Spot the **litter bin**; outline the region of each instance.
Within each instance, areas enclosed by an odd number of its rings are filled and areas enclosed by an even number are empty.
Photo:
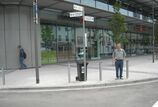
[[[84,71],[84,62],[82,61],[77,61],[77,74],[76,81],[84,81],[85,80]],[[86,62],[86,71],[87,73],[87,68],[88,62]],[[87,79],[87,74],[86,77]]]

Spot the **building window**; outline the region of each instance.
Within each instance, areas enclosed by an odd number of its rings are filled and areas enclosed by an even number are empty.
[[[58,31],[62,30],[60,29],[62,28],[58,27]]]
[[[62,39],[61,35],[58,35],[58,41],[62,41]]]
[[[65,27],[65,31],[68,31],[68,27]]]
[[[69,41],[69,39],[68,35],[64,36],[66,37],[66,41]]]
[[[107,4],[102,2],[96,1],[96,8],[106,10],[108,10],[108,5]]]
[[[95,0],[81,0],[81,4],[93,7],[95,7]]]
[[[114,12],[114,9],[112,5],[109,5],[109,10],[110,12]]]

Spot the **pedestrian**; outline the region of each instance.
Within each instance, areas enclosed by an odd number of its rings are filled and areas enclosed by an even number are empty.
[[[25,63],[24,64],[24,60],[25,60],[27,56],[24,50],[20,44],[18,47],[19,57],[20,70],[21,69],[26,69],[27,67]]]
[[[123,75],[122,77],[123,73],[123,65],[124,61],[126,58],[126,54],[125,50],[121,48],[121,43],[117,43],[116,46],[116,48],[113,53],[112,58],[113,56],[113,61],[115,62],[116,76],[116,80],[121,79],[123,79]]]

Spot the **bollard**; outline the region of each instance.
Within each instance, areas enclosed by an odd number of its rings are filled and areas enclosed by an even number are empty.
[[[5,74],[3,66],[2,65],[1,71],[2,69],[2,82],[4,86],[5,84]]]
[[[126,77],[128,80],[129,76],[129,62],[130,61],[126,60]]]
[[[70,84],[71,80],[71,74],[70,69],[71,67],[69,62],[68,64],[68,81]]]
[[[101,67],[102,62],[99,62],[99,80],[102,81],[102,65]]]

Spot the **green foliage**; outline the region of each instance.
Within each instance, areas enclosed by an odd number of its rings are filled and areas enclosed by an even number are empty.
[[[158,47],[158,17],[155,24],[155,46]]]
[[[43,65],[48,64],[52,64],[56,63],[56,51],[50,50],[43,50],[41,53],[41,55],[42,61],[41,61]]]
[[[110,22],[110,26],[113,34],[112,35],[113,38],[115,43],[123,43],[124,44],[128,42],[127,37],[126,39],[125,33],[127,30],[127,28],[125,24],[125,17],[120,13],[121,3],[117,1],[114,5],[113,8],[114,6],[114,14]]]
[[[52,47],[52,42],[54,38],[53,39],[54,36],[52,31],[52,27],[48,25],[42,25],[41,27],[42,35],[41,33],[42,40],[44,43],[46,49],[51,49]]]

